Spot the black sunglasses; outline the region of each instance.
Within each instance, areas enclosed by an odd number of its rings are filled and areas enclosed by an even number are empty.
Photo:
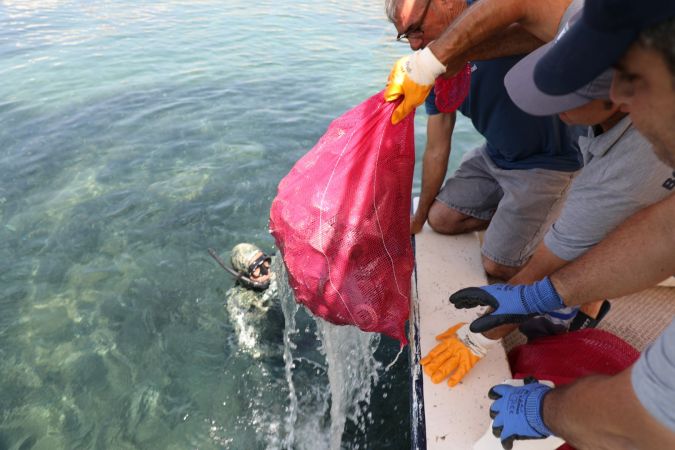
[[[402,33],[397,34],[396,41],[408,41],[411,34],[423,33],[422,28],[422,24],[423,24],[431,3],[431,0],[427,0],[427,2],[423,12],[420,18],[416,24],[412,24]]]

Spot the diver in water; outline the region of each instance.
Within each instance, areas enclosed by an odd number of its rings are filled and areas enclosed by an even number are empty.
[[[227,291],[225,306],[234,329],[240,349],[257,358],[270,352],[265,348],[272,344],[278,344],[281,339],[281,332],[284,323],[279,302],[276,276],[272,270],[272,257],[253,244],[247,243],[239,243],[231,251],[230,262],[232,266],[227,266],[213,249],[209,249],[209,253],[218,263],[225,270],[235,278],[235,284]]]
[[[226,265],[213,249],[209,249],[209,254],[217,261],[219,265],[235,278],[235,288],[239,287],[253,293],[263,293],[263,298],[268,298],[274,295],[276,291],[276,279],[271,269],[272,260],[272,256],[268,255],[255,245],[247,243],[241,243],[232,248],[230,260],[231,268]]]

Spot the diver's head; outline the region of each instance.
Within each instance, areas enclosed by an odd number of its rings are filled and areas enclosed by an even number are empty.
[[[249,243],[239,243],[231,250],[231,262],[233,269],[256,283],[265,284],[269,283],[271,275],[270,267],[271,261],[271,257],[263,252],[259,247]]]

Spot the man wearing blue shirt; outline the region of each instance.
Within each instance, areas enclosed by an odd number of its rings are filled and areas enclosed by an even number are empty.
[[[437,77],[444,73],[451,75],[460,70],[468,60],[485,60],[499,57],[528,53],[554,37],[562,17],[573,0],[385,0],[388,17],[394,22],[399,32],[398,39],[408,39],[415,52],[398,60],[392,69],[384,97],[389,101],[404,97],[392,116],[392,122],[397,123],[418,106],[423,104]],[[434,16],[435,20],[428,20],[427,15]],[[432,42],[428,37],[432,35],[436,37]]]
[[[428,139],[423,162],[422,189],[418,208],[411,220],[411,232],[418,232],[427,219],[434,230],[446,234],[456,234],[487,228],[482,248],[483,264],[487,273],[498,278],[507,279],[514,275],[527,261],[546,231],[548,217],[559,207],[574,174],[581,166],[575,135],[556,117],[534,117],[520,110],[510,99],[503,84],[503,77],[524,55],[472,62],[471,86],[468,96],[459,108],[460,112],[472,120],[475,127],[487,140],[484,144],[465,155],[455,174],[441,187],[446,171],[456,113],[441,113],[436,108],[433,90],[427,99],[426,107],[429,114]],[[422,48],[437,36],[434,30],[443,30],[455,16],[445,14],[430,2],[431,6],[425,13],[423,36],[408,41],[413,49]],[[401,28],[403,7],[390,10],[390,19]]]

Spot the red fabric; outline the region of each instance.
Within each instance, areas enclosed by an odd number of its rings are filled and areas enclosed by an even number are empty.
[[[434,85],[435,101],[436,108],[442,113],[448,113],[456,111],[469,93],[471,76],[471,67],[469,62],[465,67],[452,77],[448,78],[440,77],[437,78]]]
[[[586,329],[578,331],[554,336],[539,338],[529,343],[515,347],[509,352],[508,357],[514,379],[521,379],[531,375],[540,380],[550,380],[558,386],[568,384],[581,377],[597,374],[614,375],[631,366],[638,358],[640,354],[637,350],[618,337],[605,331],[596,329]],[[575,450],[569,444],[565,444],[557,450]]]
[[[612,334],[602,330],[594,329],[587,329],[579,331],[536,339],[533,342],[516,347],[510,351],[508,356],[511,368],[515,378],[524,378],[532,374],[538,379],[544,379],[552,381],[557,385],[567,384],[581,377],[596,374],[614,375],[633,364],[639,358],[639,352],[623,340]]]
[[[405,325],[409,312],[409,299],[413,260],[409,224],[414,157],[413,113],[396,125],[391,124],[391,115],[399,102],[384,102],[383,93],[378,93],[332,122],[325,134],[309,152],[299,160],[279,185],[278,193],[271,206],[270,230],[282,255],[297,302],[303,304],[319,317],[338,325],[355,325],[364,331],[380,332],[406,343]]]

